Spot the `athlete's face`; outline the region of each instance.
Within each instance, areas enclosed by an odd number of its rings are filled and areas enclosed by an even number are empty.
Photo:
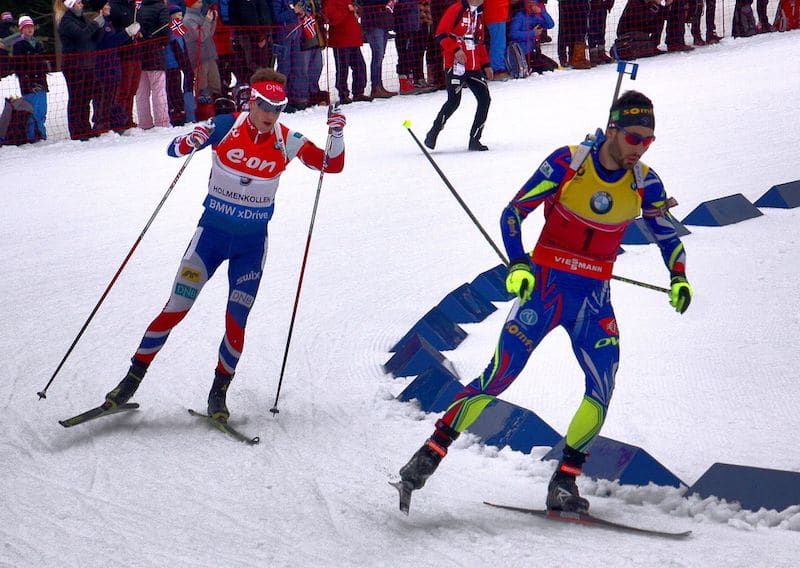
[[[280,115],[280,111],[276,112],[271,112],[263,110],[258,104],[251,103],[249,113],[250,119],[259,132],[265,134],[271,132]]]
[[[623,169],[630,170],[648,149],[650,145],[654,140],[654,129],[642,126],[628,126],[624,128],[610,128],[607,135],[608,139],[608,156],[616,167],[612,169]],[[608,166],[612,164],[604,164]]]

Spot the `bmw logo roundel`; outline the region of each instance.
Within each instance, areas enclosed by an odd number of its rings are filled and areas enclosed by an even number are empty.
[[[613,205],[613,198],[607,191],[598,191],[591,196],[590,205],[592,211],[598,214],[604,214],[609,212]]]
[[[538,314],[534,310],[530,309],[526,309],[519,312],[518,317],[521,322],[527,325],[534,325],[538,320]]]

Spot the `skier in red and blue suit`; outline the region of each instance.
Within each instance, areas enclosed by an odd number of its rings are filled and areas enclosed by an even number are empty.
[[[107,394],[105,406],[111,408],[127,402],[135,392],[151,362],[165,343],[172,329],[185,317],[203,287],[223,261],[228,260],[229,293],[225,321],[225,333],[220,345],[214,381],[208,399],[208,413],[213,419],[225,421],[229,416],[225,397],[242,352],[246,322],[256,297],[263,272],[268,242],[268,224],[274,212],[274,202],[281,174],[293,159],[297,158],[309,168],[330,173],[342,172],[344,164],[344,145],[342,133],[346,120],[338,108],[331,107],[328,114],[329,146],[325,152],[302,135],[277,121],[287,102],[285,76],[271,69],[259,69],[251,78],[250,111],[221,115],[195,127],[191,133],[174,138],[167,151],[170,156],[181,157],[210,146],[213,152],[212,165],[202,216],[179,266],[167,304],[147,329],[132,359],[129,371],[117,387]]]
[[[550,482],[546,502],[548,509],[587,512],[590,503],[580,496],[574,479],[580,474],[590,446],[603,425],[614,388],[614,380],[619,364],[619,333],[610,297],[609,280],[625,229],[641,214],[653,234],[671,276],[670,303],[681,314],[688,308],[693,293],[685,274],[686,255],[667,208],[671,205],[659,176],[639,160],[654,140],[655,122],[651,100],[640,93],[628,90],[613,106],[606,134],[599,131],[594,140],[555,150],[525,183],[502,213],[501,226],[505,248],[511,260],[506,284],[509,292],[518,296],[502,330],[495,354],[484,372],[456,395],[442,418],[437,421],[435,432],[401,470],[401,495],[422,487],[444,456],[450,443],[476,420],[485,407],[513,383],[542,339],[559,325],[570,335],[573,351],[585,375],[585,396],[568,428],[562,458]],[[541,205],[544,209],[545,224],[530,256],[524,251],[520,225],[524,219]]]

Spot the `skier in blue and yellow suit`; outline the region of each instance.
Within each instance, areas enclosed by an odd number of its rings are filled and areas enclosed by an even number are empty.
[[[552,329],[560,325],[568,332],[576,358],[585,374],[585,396],[568,428],[563,456],[551,480],[547,498],[547,509],[586,511],[590,503],[579,495],[575,480],[585,460],[587,450],[602,427],[614,387],[614,379],[619,363],[619,335],[610,296],[609,280],[625,229],[641,214],[655,237],[671,277],[670,303],[681,314],[689,305],[693,291],[685,278],[685,249],[677,236],[668,209],[670,204],[661,181],[655,172],[639,161],[655,138],[652,101],[640,93],[629,90],[612,106],[608,130],[579,145],[559,148],[548,157],[522,187],[503,212],[501,221],[504,245],[511,260],[506,285],[518,297],[503,328],[494,356],[484,372],[457,394],[442,418],[437,421],[435,432],[401,471],[401,492],[421,488],[445,455],[451,442],[475,421],[485,407],[507,388],[522,371],[532,352]],[[545,225],[531,254],[524,253],[520,223],[540,205],[544,206]]]

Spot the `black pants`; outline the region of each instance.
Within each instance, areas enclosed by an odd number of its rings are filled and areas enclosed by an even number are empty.
[[[473,123],[470,132],[470,138],[480,139],[488,113],[491,99],[487,82],[483,71],[466,71],[462,76],[454,76],[451,68],[446,74],[447,86],[447,99],[438,114],[434,122],[433,128],[439,130],[443,128],[446,122],[458,108],[460,104],[462,91],[465,85],[471,90],[477,101],[477,107]]]
[[[336,71],[336,88],[339,94],[340,99],[349,98],[348,81],[349,70],[352,69],[352,93],[355,97],[363,95],[367,83],[366,74],[366,65],[359,47],[351,47],[349,48],[333,48]]]

